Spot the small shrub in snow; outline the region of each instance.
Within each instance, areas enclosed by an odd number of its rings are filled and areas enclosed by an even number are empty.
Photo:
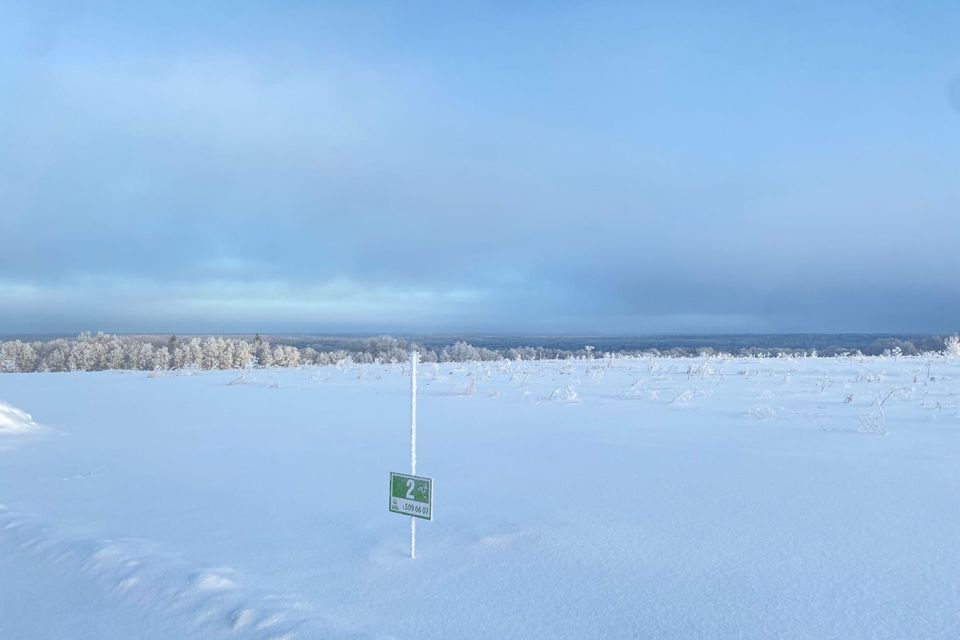
[[[621,397],[626,398],[634,398],[650,400],[658,400],[659,395],[657,390],[648,390],[641,380],[637,380],[627,389],[620,394]]]
[[[677,395],[670,401],[669,405],[683,405],[688,404],[697,396],[697,389],[686,389]]]
[[[239,385],[247,383],[247,378],[245,374],[241,374],[231,379],[226,385],[231,386]]]
[[[645,387],[641,380],[636,380],[629,388],[620,393],[621,397],[630,398],[637,398],[642,396],[645,391]]]
[[[571,386],[567,386],[563,388],[558,388],[553,391],[549,397],[548,400],[552,401],[557,400],[572,402],[577,401],[579,397],[575,389]]]
[[[761,420],[767,420],[774,417],[776,414],[774,410],[767,405],[759,405],[747,411],[748,416]]]

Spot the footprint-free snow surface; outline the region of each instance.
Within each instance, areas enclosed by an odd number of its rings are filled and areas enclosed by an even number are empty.
[[[433,639],[750,638],[871,639],[960,637],[960,361],[934,358],[646,359],[421,365],[418,402],[418,472],[435,478],[435,521],[418,524],[418,559],[408,558],[409,519],[388,512],[388,472],[409,470],[409,371],[401,364],[183,374],[157,373],[5,374],[0,383],[0,638],[33,640],[361,638]]]

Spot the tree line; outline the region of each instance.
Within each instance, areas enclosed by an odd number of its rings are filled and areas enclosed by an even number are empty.
[[[118,370],[140,370],[144,371],[189,369],[208,370],[241,369],[255,367],[295,367],[303,365],[328,365],[347,361],[356,363],[399,362],[406,360],[411,349],[419,350],[423,362],[462,362],[478,360],[493,360],[512,356],[516,359],[531,359],[540,355],[536,350],[520,349],[507,354],[459,342],[439,350],[425,349],[416,343],[388,337],[366,339],[350,349],[319,350],[309,346],[301,347],[285,344],[274,344],[258,335],[251,339],[214,336],[159,339],[151,336],[122,336],[100,333],[94,335],[83,333],[75,338],[61,338],[43,341],[10,340],[0,342],[0,372],[52,372]]]
[[[500,360],[586,359],[615,356],[689,357],[696,356],[752,356],[756,357],[860,355],[843,352],[822,353],[777,349],[741,349],[735,354],[726,354],[709,348],[603,352],[588,345],[578,349],[565,349],[524,346],[495,349],[475,346],[463,341],[440,347],[430,348],[411,340],[382,336],[344,342],[343,348],[319,348],[273,343],[258,335],[252,338],[211,336],[191,337],[122,336],[100,333],[83,333],[76,337],[40,341],[0,340],[0,372],[42,372],[128,370],[148,371],[194,369],[200,370],[241,369],[256,367],[297,367],[303,365],[327,365],[345,362],[362,363],[404,362],[412,349],[420,352],[422,362],[463,362]],[[876,353],[866,354],[896,356],[938,352],[960,358],[960,340],[955,336],[944,339],[936,338],[922,350],[912,343],[893,339],[878,341]]]

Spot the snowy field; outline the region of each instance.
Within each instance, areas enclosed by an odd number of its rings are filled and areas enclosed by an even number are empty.
[[[408,470],[409,378],[405,365],[352,365],[297,369],[153,374],[126,372],[0,375],[0,639],[142,639],[393,638],[413,640],[652,638],[954,639],[960,637],[960,360],[922,358],[652,359],[420,365],[418,472],[435,478],[435,520],[418,526],[418,559],[408,559],[409,519],[387,511],[387,472]]]

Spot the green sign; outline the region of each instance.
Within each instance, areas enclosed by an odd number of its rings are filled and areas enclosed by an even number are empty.
[[[390,493],[389,510],[392,512],[428,520],[432,520],[432,479],[429,478],[390,472]]]

